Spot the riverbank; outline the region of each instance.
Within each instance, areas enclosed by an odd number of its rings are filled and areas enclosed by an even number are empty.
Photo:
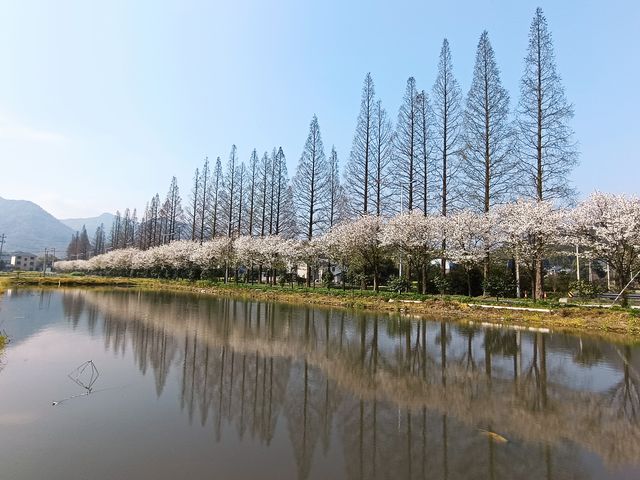
[[[487,298],[407,294],[352,290],[275,286],[260,284],[226,284],[207,281],[167,280],[140,278],[81,276],[41,276],[20,274],[20,276],[0,276],[0,294],[4,289],[16,287],[104,287],[135,288],[145,290],[183,291],[201,294],[221,295],[280,302],[361,309],[424,317],[433,320],[467,321],[477,323],[489,323],[502,326],[596,334],[640,342],[640,311],[618,307],[610,308],[599,308],[565,305],[550,301],[538,302],[510,299],[499,301]]]

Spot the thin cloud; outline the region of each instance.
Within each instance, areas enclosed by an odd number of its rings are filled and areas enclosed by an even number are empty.
[[[67,138],[63,135],[59,133],[35,128],[17,122],[4,117],[0,117],[0,139],[33,143],[63,143],[67,141]]]

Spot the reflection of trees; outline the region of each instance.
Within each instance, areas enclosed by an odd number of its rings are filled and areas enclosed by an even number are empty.
[[[631,362],[632,358],[631,347],[627,345],[623,347],[623,351],[621,355],[623,362],[623,379],[608,391],[607,403],[609,407],[619,412],[619,417],[629,421],[637,425],[640,423],[640,379],[636,372],[632,372]]]
[[[533,411],[544,411],[548,406],[547,402],[548,398],[547,391],[547,372],[546,363],[547,359],[546,346],[546,336],[536,332],[533,337],[533,341],[531,347],[531,362],[517,387],[519,399]]]
[[[79,291],[73,291],[64,293],[62,300],[63,308],[66,316],[71,322],[74,328],[76,328],[79,322],[81,316],[84,310],[85,302],[85,295]]]
[[[579,340],[579,348],[574,356],[574,360],[578,363],[582,365],[588,366],[592,366],[598,363],[602,359],[603,355],[602,351],[595,342],[585,341],[581,338]]]
[[[477,470],[479,478],[502,478],[545,477],[547,466],[563,463],[578,477],[573,443],[596,452],[611,462],[634,461],[640,453],[640,427],[618,416],[618,404],[603,404],[601,394],[569,390],[547,378],[547,335],[493,330],[460,330],[447,323],[432,324],[421,320],[398,321],[387,316],[314,309],[246,301],[148,293],[84,291],[84,311],[98,310],[102,316],[107,346],[117,352],[129,345],[141,371],[153,370],[159,395],[173,364],[181,380],[180,401],[189,416],[212,426],[219,440],[228,424],[241,436],[248,435],[268,445],[272,439],[279,419],[285,420],[297,465],[299,479],[308,477],[315,456],[327,451],[335,424],[344,447],[346,472],[350,478],[459,478]],[[513,379],[494,373],[492,358],[513,358]],[[474,369],[473,344],[477,336],[485,351],[485,369]],[[511,440],[506,446],[497,444],[477,430],[497,431]],[[523,351],[527,356],[527,367],[520,367]],[[66,301],[78,316],[77,302]],[[461,354],[454,346],[462,344]]]
[[[472,371],[476,368],[475,360],[473,354],[473,341],[476,334],[480,332],[480,328],[474,325],[460,325],[456,328],[459,334],[466,339],[466,351],[462,359],[463,362],[466,368]]]

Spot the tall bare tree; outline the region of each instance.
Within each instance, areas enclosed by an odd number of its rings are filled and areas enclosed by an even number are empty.
[[[448,39],[443,40],[438,67],[438,74],[433,89],[434,135],[435,152],[438,160],[438,172],[441,182],[439,197],[441,201],[441,215],[446,216],[455,198],[453,194],[455,190],[454,180],[457,172],[461,141],[462,111],[460,86],[454,76],[450,49]],[[444,276],[447,261],[443,258],[441,262],[441,271]],[[443,250],[446,250],[446,237],[442,243]]]
[[[392,204],[393,190],[392,186],[393,182],[392,162],[393,160],[393,128],[386,111],[382,106],[381,101],[377,100],[375,106],[373,141],[372,186],[372,196],[371,194],[372,205],[371,212],[375,211],[376,216],[393,212]]]
[[[477,47],[472,83],[467,96],[464,117],[464,146],[462,158],[461,184],[464,189],[463,201],[468,208],[486,213],[495,205],[508,201],[513,196],[515,176],[515,165],[513,153],[514,130],[509,115],[509,94],[502,84],[499,70],[487,31],[483,31]],[[488,276],[490,259],[488,249],[484,259],[483,272],[485,283]]]
[[[199,220],[199,235],[198,237],[201,244],[204,241],[206,236],[206,222],[210,206],[211,190],[210,167],[208,157],[205,157],[205,159],[200,177],[201,184],[200,189],[199,212],[198,216]]]
[[[228,160],[225,181],[224,209],[227,216],[227,236],[231,237],[232,235],[234,223],[234,209],[236,198],[235,199],[237,184],[237,175],[238,171],[237,158],[237,149],[235,145],[233,145]]]
[[[293,189],[290,183],[288,181],[286,185],[283,189],[282,197],[279,212],[278,234],[287,238],[294,238],[298,236],[299,232],[297,225],[297,219],[294,202]]]
[[[395,180],[397,192],[400,196],[400,209],[405,208],[410,211],[415,207],[419,144],[418,108],[416,83],[414,77],[410,77],[407,81],[405,93],[399,112],[395,136]]]
[[[196,168],[193,179],[189,208],[187,212],[187,216],[190,223],[191,231],[191,240],[195,241],[197,237],[198,213],[199,212],[198,207],[199,198],[200,176],[199,168]],[[145,214],[145,218],[149,215]],[[148,214],[148,208],[146,212]]]
[[[416,195],[421,202],[421,209],[426,216],[430,206],[429,197],[431,194],[429,184],[432,181],[430,177],[430,167],[429,163],[431,158],[433,145],[431,126],[432,120],[432,113],[428,95],[423,89],[417,94],[416,101],[417,105],[418,133],[418,156],[419,158],[417,171],[419,177],[417,182]]]
[[[566,99],[560,76],[557,72],[552,39],[546,20],[541,8],[537,8],[530,27],[528,51],[525,60],[525,70],[521,80],[518,113],[518,156],[523,176],[527,179],[522,192],[538,201],[553,200],[569,201],[574,193],[569,183],[568,175],[577,163],[577,154],[572,131],[569,122],[573,116],[573,107]],[[538,257],[535,261],[535,298],[541,298],[543,293],[542,259]]]
[[[328,190],[329,168],[324,151],[318,120],[315,114],[310,124],[309,133],[293,181],[294,198],[299,219],[299,224],[307,239],[311,240],[315,234],[321,233],[326,226],[326,211]]]
[[[222,170],[222,163],[219,155],[216,159],[216,163],[213,170],[212,187],[212,195],[210,220],[211,222],[210,232],[211,238],[218,236],[220,228],[220,224],[219,217],[221,209],[221,205],[220,205],[222,196],[221,194],[224,189],[224,180]]]
[[[477,49],[472,83],[467,96],[464,117],[464,145],[461,181],[465,190],[464,200],[467,206],[477,211],[488,212],[491,207],[509,200],[513,192],[514,173],[513,149],[514,131],[509,116],[509,94],[502,84],[499,70],[487,31],[481,34]]]
[[[120,248],[119,242],[121,227],[122,229],[122,221],[121,214],[119,210],[117,210],[112,224],[110,232],[109,241],[110,249],[116,249]]]
[[[462,108],[460,87],[454,75],[450,49],[448,41],[446,38],[442,45],[438,67],[438,74],[433,88],[434,138],[435,153],[438,161],[438,172],[441,182],[441,188],[439,194],[439,198],[441,202],[441,214],[445,216],[450,208],[451,204],[455,199],[455,186],[453,182],[458,169],[458,157],[461,150],[463,113]]]
[[[177,179],[174,175],[172,178],[165,202],[165,208],[167,219],[167,227],[166,225],[167,235],[165,241],[169,242],[173,240],[180,239],[184,213],[182,206],[182,201],[179,190]]]
[[[370,187],[374,153],[375,109],[375,89],[371,74],[367,73],[365,77],[362,89],[360,108],[350,156],[346,166],[345,177],[345,186],[350,198],[350,205],[354,214],[367,214],[371,208],[370,203],[371,187]]]
[[[92,256],[103,254],[106,252],[106,241],[105,228],[102,222],[97,228],[94,236]]]
[[[575,193],[569,184],[568,175],[577,163],[577,153],[572,130],[568,123],[573,116],[573,107],[566,99],[560,76],[557,72],[552,38],[544,15],[541,8],[537,8],[530,27],[528,51],[525,60],[525,70],[520,83],[520,98],[518,110],[518,154],[522,169],[528,180],[524,192],[529,196],[538,200],[566,200]]]
[[[278,151],[275,157],[277,164],[275,171],[276,177],[273,182],[275,186],[275,195],[273,201],[275,205],[274,209],[275,221],[275,228],[273,233],[277,235],[281,233],[281,228],[283,224],[283,213],[287,207],[284,205],[288,200],[286,193],[289,182],[285,155],[281,146]]]
[[[269,185],[271,168],[270,160],[267,152],[264,152],[259,167],[259,195],[260,217],[260,236],[263,237],[267,232],[267,224],[268,220],[267,216],[267,212],[269,200],[268,193],[270,190],[270,183]]]
[[[334,145],[332,147],[329,159],[329,167],[328,171],[329,175],[328,188],[327,224],[327,227],[330,228],[346,219],[346,201],[344,189],[340,182],[339,165],[338,156]]]
[[[81,230],[76,232],[73,234],[70,242],[67,247],[67,259],[72,260],[86,260],[90,258],[92,250],[91,244],[89,240],[85,225],[83,225]]]
[[[276,184],[276,180],[277,176],[276,173],[278,170],[278,157],[276,148],[275,147],[272,149],[271,160],[270,185],[269,202],[269,233],[270,235],[274,233],[275,221],[275,204]]]
[[[248,170],[249,178],[249,192],[248,221],[248,235],[253,236],[254,229],[254,225],[256,201],[256,196],[258,189],[258,157],[256,149],[253,149],[250,157]]]
[[[244,209],[243,201],[246,194],[245,188],[246,178],[245,169],[246,171],[245,163],[241,162],[238,172],[238,192],[237,199],[238,197],[237,206],[237,234],[242,236],[243,232],[243,207]]]

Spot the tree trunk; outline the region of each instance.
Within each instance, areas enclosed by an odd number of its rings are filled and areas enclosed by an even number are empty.
[[[427,285],[428,277],[427,279],[428,269],[426,263],[423,263],[422,268],[421,266],[422,286],[421,292],[424,296],[427,292]]]
[[[543,286],[542,263],[542,259],[536,256],[535,263],[535,287],[534,300],[539,300],[543,298]]]
[[[520,275],[519,260],[517,254],[514,258],[515,273],[516,283],[516,298],[521,298],[521,288]]]
[[[490,257],[490,255],[488,251],[487,251],[485,256],[483,268],[483,296],[487,296],[487,291],[486,287],[489,275]]]

